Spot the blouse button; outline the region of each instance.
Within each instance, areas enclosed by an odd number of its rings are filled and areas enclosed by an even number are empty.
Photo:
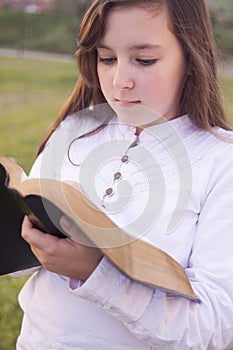
[[[128,155],[124,155],[121,159],[122,163],[126,163],[130,160],[129,159]]]
[[[120,180],[122,178],[122,174],[120,172],[116,172],[114,175],[114,179],[116,180]]]
[[[115,193],[114,192],[112,188],[108,188],[105,193],[106,193],[107,196],[111,196]]]

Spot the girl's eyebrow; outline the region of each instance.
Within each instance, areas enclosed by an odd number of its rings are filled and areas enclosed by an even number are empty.
[[[141,45],[134,45],[131,47],[130,48],[131,51],[141,50],[152,49],[157,49],[161,47],[161,45],[144,44],[139,44]]]
[[[100,44],[95,48],[100,49],[112,50],[112,49],[106,46],[107,45]]]
[[[129,47],[129,50],[132,51],[142,50],[151,49],[149,50],[154,49],[158,49],[162,46],[161,45],[145,44],[140,44],[138,45],[134,45]],[[112,51],[114,50],[109,47],[103,44],[99,44],[97,47],[97,49],[104,49]]]

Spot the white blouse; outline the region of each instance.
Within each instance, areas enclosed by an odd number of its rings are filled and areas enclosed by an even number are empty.
[[[82,118],[74,115],[65,119],[56,130],[32,168],[30,177],[44,177],[79,182],[84,192],[121,227],[129,231],[133,237],[144,237],[176,259],[184,268],[200,304],[139,283],[130,279],[121,272],[105,257],[85,283],[75,285],[68,278],[49,272],[42,268],[33,274],[21,291],[19,301],[24,313],[23,325],[16,349],[97,350],[153,350],[224,349],[233,339],[233,144],[195,127],[187,116],[182,117],[144,129],[139,136],[135,136],[135,127],[118,123],[114,119],[98,132],[82,138],[77,138],[82,134],[95,129],[99,122],[90,118]],[[232,139],[233,134],[215,127],[213,131]]]

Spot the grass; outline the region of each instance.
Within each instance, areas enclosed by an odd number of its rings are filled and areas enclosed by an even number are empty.
[[[22,58],[0,58],[0,128],[1,132],[0,143],[0,154],[14,157],[28,172],[36,155],[36,151],[48,127],[54,119],[60,107],[64,102],[73,88],[76,74],[76,68],[74,63],[70,62],[53,62],[34,60],[26,60]],[[25,282],[27,278],[12,278],[8,276],[2,276],[0,279],[0,350],[11,350],[15,349],[15,344],[19,331],[22,317],[22,313],[18,305],[17,298],[18,293],[22,286]]]
[[[233,125],[233,78],[231,77],[226,77],[221,80],[221,84],[223,93],[223,98],[225,106],[226,111],[228,116],[231,121],[231,125]]]
[[[17,297],[19,291],[25,282],[27,277],[21,278],[13,278],[9,276],[0,277],[0,350],[14,350],[15,348],[16,339],[18,335],[21,323],[22,317],[22,313],[18,305]]]
[[[60,107],[64,102],[74,86],[76,71],[75,63],[69,62],[56,62],[22,59],[24,58],[0,58],[0,128],[1,132],[0,143],[0,154],[14,157],[28,172],[36,155],[36,151],[40,142],[45,134],[46,129],[54,119]],[[22,313],[17,302],[17,296],[19,291],[27,278],[14,278],[7,276],[2,276],[0,279],[0,350],[11,350],[15,349],[15,344],[19,331],[22,317]],[[225,78],[222,80],[224,91],[224,96],[226,105],[233,122],[233,78]]]
[[[0,140],[0,153],[14,157],[27,170],[29,170],[37,148],[41,139],[45,135],[44,131],[51,123],[59,109],[66,99],[71,91],[75,81],[76,71],[75,63],[71,62],[54,62],[31,60],[25,60],[22,58],[0,58],[0,82],[0,130],[3,130]]]

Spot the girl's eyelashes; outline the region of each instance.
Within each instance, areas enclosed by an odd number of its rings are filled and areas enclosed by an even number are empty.
[[[116,59],[113,57],[106,57],[106,58],[98,56],[98,62],[103,63],[107,65],[111,65],[111,64],[115,63]]]
[[[135,59],[136,62],[143,66],[149,66],[155,64],[157,61],[157,59]],[[102,57],[98,56],[98,62],[103,63],[107,65],[110,65],[116,62],[117,60],[116,58],[112,57]]]
[[[136,60],[140,65],[145,66],[149,66],[155,64],[157,61],[157,59],[136,59]]]

